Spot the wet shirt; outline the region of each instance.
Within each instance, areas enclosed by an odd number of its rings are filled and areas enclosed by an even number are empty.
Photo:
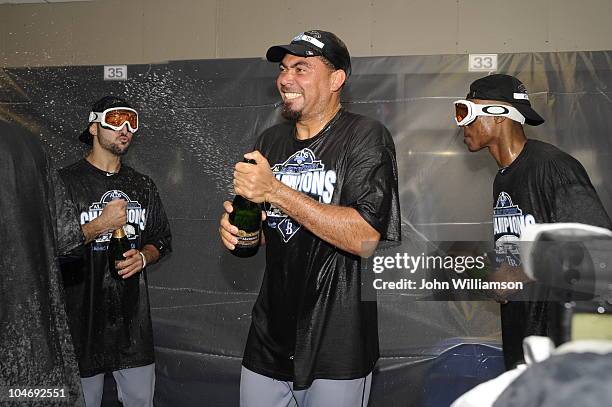
[[[111,277],[108,264],[107,249],[112,233],[107,233],[97,237],[94,241],[84,247],[83,253],[77,260],[63,265],[62,270],[69,321],[82,376],[87,377],[100,373],[147,365],[154,362],[152,332],[146,276],[146,272],[140,272],[127,279],[115,279]],[[171,249],[171,236],[168,221],[155,185],[150,178],[123,164],[116,175],[98,169],[84,159],[61,170],[60,174],[65,183],[70,197],[77,207],[79,223],[83,225],[99,216],[107,203],[115,199],[127,200],[127,223],[124,228],[132,248],[140,249],[147,244],[155,245],[162,256]]]
[[[505,260],[514,266],[518,266],[520,261],[517,249],[513,249],[514,243],[519,240],[523,227],[535,223],[575,222],[608,228],[612,228],[612,223],[603,206],[584,168],[577,160],[550,144],[535,140],[528,140],[522,151],[511,165],[499,171],[494,182],[494,237],[498,253],[505,253]],[[553,328],[549,322],[555,312],[555,303],[540,301],[511,301],[501,306],[502,331],[504,355],[507,369],[523,361],[522,341],[526,336],[533,335],[554,336]]]
[[[0,211],[2,218],[0,222],[0,246],[2,250],[0,257],[0,385],[3,389],[3,396],[7,396],[7,388],[53,388],[62,389],[63,398],[11,402],[4,397],[1,406],[84,406],[78,368],[72,344],[66,316],[58,261],[57,256],[82,244],[83,237],[71,203],[65,196],[63,185],[52,168],[48,156],[42,147],[38,135],[31,134],[21,127],[4,122],[0,118]]]
[[[267,216],[263,229],[266,240],[266,269],[260,293],[253,310],[251,326],[242,365],[253,371],[281,380],[292,380],[296,389],[307,388],[316,378],[337,379],[352,379],[365,376],[371,371],[379,356],[376,303],[360,301],[361,274],[359,257],[342,251],[320,239],[276,207],[265,205]],[[283,123],[266,130],[260,137],[255,147],[267,158],[274,174],[281,182],[321,203],[354,208],[381,236],[381,240],[400,241],[400,219],[395,152],[393,141],[387,129],[379,122],[341,110],[319,134],[310,139],[301,141],[295,138],[294,123]]]

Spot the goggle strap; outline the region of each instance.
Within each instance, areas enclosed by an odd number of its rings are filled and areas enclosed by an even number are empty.
[[[102,121],[103,114],[96,112],[90,112],[88,121],[91,123],[93,122],[97,122],[98,123]]]

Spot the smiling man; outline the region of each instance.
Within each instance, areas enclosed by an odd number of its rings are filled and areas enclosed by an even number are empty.
[[[259,138],[253,152],[244,155],[257,164],[239,163],[235,166],[234,180],[235,192],[263,206],[266,217],[263,228],[266,244],[266,269],[259,296],[253,309],[251,326],[244,354],[241,381],[241,407],[328,406],[367,406],[371,383],[371,373],[379,356],[376,303],[361,301],[361,258],[369,255],[374,244],[381,240],[400,240],[400,219],[395,152],[393,141],[387,129],[379,122],[347,111],[341,106],[340,95],[351,70],[350,55],[344,43],[331,32],[313,30],[298,34],[290,44],[271,47],[267,53],[267,60],[280,64],[276,84],[283,101],[282,112],[287,121],[267,129]],[[220,227],[221,240],[230,251],[237,242],[238,229],[229,223],[228,216],[234,208],[226,201]]]
[[[474,152],[486,148],[500,167],[493,185],[493,222],[498,272],[521,273],[521,264],[517,243],[525,226],[534,223],[578,222],[611,229],[612,224],[583,166],[574,158],[550,144],[536,140],[526,139],[523,124],[535,126],[544,123],[544,119],[532,108],[525,85],[514,77],[502,74],[495,74],[478,79],[471,84],[466,100],[455,101],[455,121],[464,131],[464,141],[470,151]],[[545,289],[529,285],[528,291],[522,293],[521,301],[515,301],[513,296],[501,306],[501,319],[503,348],[506,367],[510,369],[523,362],[522,340],[529,335],[557,336],[552,329],[557,304],[545,301]]]
[[[60,175],[65,183],[69,196],[77,208],[81,227],[86,241],[85,251],[77,261],[65,264],[62,271],[66,297],[66,308],[79,365],[82,385],[87,407],[100,407],[103,392],[104,374],[112,372],[125,407],[152,407],[155,379],[153,340],[145,268],[170,251],[171,239],[169,224],[154,182],[148,177],[122,163],[121,158],[127,153],[139,124],[138,113],[123,99],[107,95],[92,106],[87,127],[79,136],[80,141],[90,145],[91,149],[85,158],[61,170]],[[107,251],[111,235],[114,230],[121,230],[128,237],[131,249],[123,253],[124,259],[110,269]],[[115,268],[119,271],[110,273]]]

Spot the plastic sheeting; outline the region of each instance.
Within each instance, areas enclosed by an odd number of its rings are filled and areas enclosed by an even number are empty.
[[[170,219],[174,238],[174,253],[148,272],[158,368],[156,398],[157,406],[233,406],[237,405],[240,361],[250,320],[250,311],[260,284],[264,259],[261,253],[254,259],[234,259],[218,242],[217,229],[222,201],[231,197],[232,166],[252,146],[259,132],[280,120],[275,79],[277,66],[257,59],[171,62],[153,65],[129,65],[127,82],[102,81],[102,66],[0,69],[0,116],[11,119],[41,137],[58,167],[80,159],[86,150],[76,139],[84,127],[91,103],[109,92],[126,97],[139,108],[142,124],[126,162],[155,179]],[[354,58],[352,75],[342,98],[347,109],[379,119],[390,129],[397,147],[404,241],[491,241],[492,182],[497,166],[487,152],[469,153],[463,144],[461,131],[454,125],[452,101],[464,97],[471,82],[484,74],[467,72],[467,55]],[[381,358],[373,382],[370,406],[442,405],[456,394],[434,397],[435,392],[459,393],[499,372],[499,351],[495,357],[487,344],[499,344],[498,305],[492,302],[416,302],[407,295],[385,293],[379,296]],[[533,106],[548,122],[536,128],[526,127],[527,136],[549,141],[578,158],[586,168],[608,211],[612,210],[612,186],[605,176],[611,173],[610,147],[612,70],[610,60],[612,52],[499,54],[499,72],[515,75],[526,84]],[[485,374],[441,373],[439,360],[454,355],[464,358],[463,366],[484,366]],[[463,343],[481,344],[468,347],[469,361],[456,345]],[[468,377],[476,378],[461,386],[445,386]],[[438,383],[434,390],[427,383]]]

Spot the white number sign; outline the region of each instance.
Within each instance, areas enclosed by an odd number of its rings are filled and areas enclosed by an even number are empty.
[[[104,80],[127,80],[127,65],[104,65]]]
[[[489,72],[496,71],[498,66],[497,54],[469,54],[469,71],[480,71]]]

